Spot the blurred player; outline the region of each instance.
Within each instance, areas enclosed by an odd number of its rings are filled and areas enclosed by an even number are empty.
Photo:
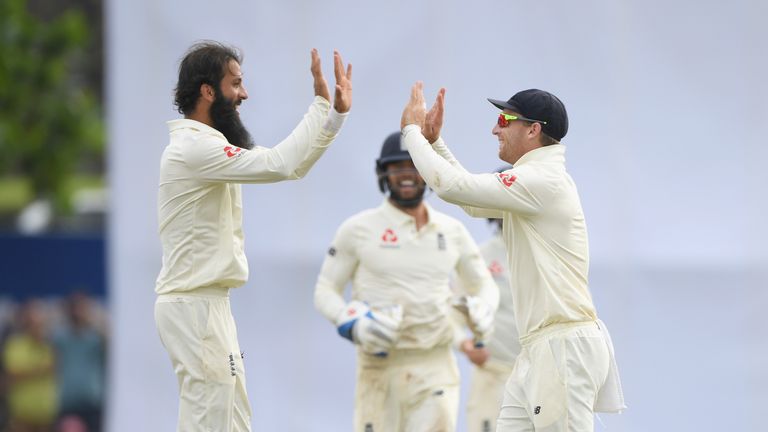
[[[335,138],[351,105],[351,65],[345,70],[339,53],[333,54],[336,82],[334,104],[331,108],[329,90],[323,75],[317,50],[311,50],[311,65],[315,97],[303,119],[287,138],[272,148],[255,147],[250,135],[240,120],[239,105],[249,97],[244,85],[240,53],[233,48],[214,42],[204,42],[192,46],[181,62],[174,101],[185,119],[169,121],[170,141],[162,156],[159,191],[159,228],[163,251],[163,265],[156,284],[155,320],[162,342],[169,354],[178,379],[180,397],[178,431],[250,431],[251,410],[247,398],[243,363],[229,301],[229,290],[243,285],[249,276],[242,227],[241,183],[268,183],[301,178],[306,174]]]
[[[477,347],[472,339],[465,339],[461,344],[460,349],[474,365],[466,408],[468,432],[491,432],[496,430],[496,421],[502,401],[505,384],[510,375],[516,358],[520,351],[519,336],[515,322],[509,272],[507,263],[506,250],[501,233],[501,219],[489,219],[489,223],[495,228],[493,237],[480,246],[480,251],[499,289],[499,306],[494,317],[494,330],[484,346]]]
[[[447,432],[455,430],[458,402],[459,379],[455,356],[451,348],[453,333],[450,317],[454,300],[449,281],[455,271],[468,294],[460,299],[467,307],[469,323],[479,342],[490,333],[493,315],[498,303],[498,291],[471,237],[460,222],[433,209],[422,200],[426,186],[406,151],[401,150],[399,132],[385,139],[376,167],[380,190],[390,194],[378,208],[366,210],[347,219],[338,230],[323,264],[315,290],[315,304],[319,311],[337,327],[339,334],[357,345],[357,384],[355,401],[354,430],[358,432]],[[343,296],[345,286],[352,281],[351,301],[347,303]]]
[[[501,173],[473,175],[467,172],[450,152],[440,137],[444,108],[444,89],[440,90],[433,108],[427,114],[421,83],[415,83],[401,119],[403,139],[425,181],[444,200],[461,206],[472,216],[503,219],[503,232],[510,272],[514,310],[522,348],[507,384],[497,424],[497,431],[592,431],[594,427],[594,411],[618,411],[625,408],[611,344],[603,323],[598,320],[587,282],[589,256],[586,226],[577,190],[565,167],[565,148],[560,142],[568,130],[567,112],[561,101],[550,93],[535,89],[518,92],[507,101],[490,100],[501,112],[492,131],[499,141],[499,157],[515,167]]]

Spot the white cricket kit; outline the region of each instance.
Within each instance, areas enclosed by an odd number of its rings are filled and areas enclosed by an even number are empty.
[[[514,313],[506,249],[500,232],[480,246],[480,251],[499,289],[500,295],[499,305],[494,318],[494,330],[486,345],[490,355],[483,367],[473,366],[470,389],[467,402],[467,418],[468,432],[484,432],[496,430],[496,421],[503,398],[505,385],[511,373],[515,361],[521,349]]]
[[[161,339],[170,356],[179,381],[180,397],[178,431],[249,431],[251,413],[245,390],[243,364],[229,302],[229,289],[241,286],[248,280],[248,270],[242,228],[241,183],[269,183],[303,177],[334,140],[346,117],[332,109],[328,101],[316,96],[303,119],[287,138],[273,148],[257,147],[247,150],[231,145],[219,131],[195,120],[181,119],[168,122],[171,141],[162,154],[158,202],[159,208],[159,230],[163,251],[163,266],[156,283],[155,319]]]
[[[498,362],[503,363],[511,367],[520,352],[519,334],[515,320],[514,303],[510,286],[510,274],[508,266],[506,247],[499,233],[480,246],[480,253],[486,263],[495,282],[499,289],[499,306],[494,317],[494,331],[486,344],[492,362]]]
[[[355,410],[355,431],[406,431],[453,430],[458,408],[458,372],[451,348],[453,333],[450,316],[452,292],[449,283],[454,270],[469,294],[481,297],[495,309],[498,303],[498,292],[472,238],[460,222],[427,206],[429,222],[417,231],[414,218],[398,209],[387,200],[378,208],[366,210],[346,220],[339,228],[323,264],[315,290],[315,306],[327,319],[334,323],[347,304],[342,295],[348,282],[352,282],[352,299],[367,302],[374,311],[396,305],[404,307],[399,341],[384,359],[358,350],[358,375]]]
[[[417,125],[408,125],[403,130],[403,140],[421,175],[442,199],[462,206],[472,216],[503,219],[503,235],[507,250],[515,317],[521,337],[522,350],[509,381],[499,419],[498,431],[549,427],[591,431],[593,408],[611,406],[610,412],[624,408],[620,386],[604,386],[607,379],[618,381],[618,375],[602,327],[598,327],[596,314],[587,282],[589,256],[586,226],[576,187],[565,169],[565,147],[561,144],[537,148],[523,155],[510,170],[501,173],[473,175],[467,172],[452,155],[441,138],[430,146]],[[533,357],[529,345],[542,341],[566,345],[568,349],[551,350],[564,357],[553,359]],[[546,387],[557,383],[544,382],[541,377],[569,377],[556,382],[568,391],[554,392]],[[562,375],[542,372],[548,365],[560,366],[568,363],[569,371],[559,370]],[[603,386],[619,390],[610,395],[598,394]],[[592,384],[583,386],[574,385],[584,374]],[[522,367],[521,358],[531,359]],[[608,397],[612,403],[602,404]]]

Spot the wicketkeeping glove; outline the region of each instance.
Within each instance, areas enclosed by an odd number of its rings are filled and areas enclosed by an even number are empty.
[[[494,312],[488,303],[480,297],[472,296],[463,296],[454,300],[453,307],[460,311],[466,317],[468,326],[473,334],[476,347],[482,347],[489,337],[493,329]]]
[[[382,310],[376,311],[371,310],[366,303],[358,301],[352,301],[347,306],[336,321],[338,331],[341,336],[361,346],[364,351],[379,356],[386,356],[388,351],[393,347],[399,338],[399,329],[403,315],[402,306],[398,305],[392,306]]]

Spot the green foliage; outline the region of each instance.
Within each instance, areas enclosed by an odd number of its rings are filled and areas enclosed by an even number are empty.
[[[100,104],[78,70],[86,53],[90,37],[87,23],[82,13],[71,9],[50,22],[44,22],[30,14],[25,0],[1,0],[0,5],[0,155],[0,177],[23,175],[28,176],[34,197],[46,197],[52,199],[58,212],[66,212],[69,207],[69,196],[71,189],[67,187],[68,181],[86,160],[99,160],[103,153],[105,133]]]

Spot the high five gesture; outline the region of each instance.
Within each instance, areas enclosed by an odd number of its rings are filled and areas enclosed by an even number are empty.
[[[349,111],[352,101],[352,65],[348,64],[345,69],[340,53],[334,50],[334,73],[336,82],[334,100],[333,102],[335,110],[340,113],[345,113]],[[320,57],[316,49],[312,49],[311,54],[311,70],[314,80],[314,90],[316,96],[321,96],[330,102],[330,94],[327,82],[322,73]]]

